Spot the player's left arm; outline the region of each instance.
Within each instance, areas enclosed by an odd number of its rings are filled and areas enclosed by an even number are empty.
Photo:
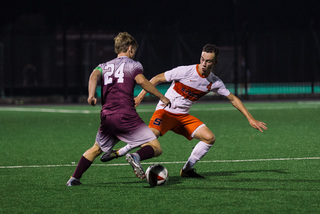
[[[160,73],[162,74],[159,74],[154,77],[150,80],[150,83],[155,86],[156,86],[161,83],[166,82],[166,79],[164,73]],[[135,107],[136,107],[140,104],[143,99],[147,94],[148,92],[146,90],[142,89],[138,96],[135,99]]]
[[[135,81],[143,88],[143,90],[154,95],[160,99],[164,104],[164,108],[169,105],[169,108],[171,104],[169,99],[162,94],[155,86],[155,85],[150,82],[150,81],[145,78],[143,74],[139,74],[135,77]]]
[[[233,106],[239,110],[248,120],[250,125],[254,128],[260,131],[261,132],[263,132],[263,130],[267,130],[266,124],[263,122],[256,120],[250,113],[239,98],[233,94],[231,92],[227,97]]]

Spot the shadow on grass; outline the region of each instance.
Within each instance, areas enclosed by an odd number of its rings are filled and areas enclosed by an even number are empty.
[[[93,184],[90,186],[107,186],[107,187],[120,185],[127,186],[131,186],[135,188],[167,188],[173,190],[188,189],[193,190],[204,190],[211,191],[209,190],[222,191],[319,191],[319,188],[313,188],[298,186],[295,187],[289,185],[290,183],[304,183],[308,185],[312,185],[320,183],[320,180],[296,179],[292,179],[262,178],[237,178],[233,176],[244,174],[266,173],[287,174],[291,174],[285,170],[281,169],[275,170],[255,170],[233,171],[209,172],[199,173],[205,177],[203,178],[183,178],[177,175],[175,176],[170,176],[168,182],[164,185],[153,187],[149,186],[146,180],[141,180],[136,178],[128,177],[124,178],[129,181],[121,182],[110,182]],[[195,184],[186,186],[183,184],[190,181],[191,181]],[[285,183],[290,186],[285,187],[281,185],[279,186],[280,183]],[[247,187],[246,183],[252,183],[253,187]],[[238,183],[236,188],[232,183]],[[223,179],[223,177],[227,178],[229,179]],[[181,188],[180,184],[184,186]],[[209,181],[210,185],[207,185]],[[221,183],[224,183],[223,187]],[[240,186],[245,185],[242,187]]]
[[[91,184],[86,184],[86,186],[99,186],[108,187],[113,186],[113,187],[118,185],[121,184],[121,185],[144,184],[143,188],[153,188],[148,184],[146,179],[141,180],[141,179],[129,177],[121,177],[121,180],[124,179],[128,180],[124,182],[107,182]],[[170,175],[169,180],[166,184],[162,185],[159,186],[161,187],[165,187],[169,185],[174,185],[182,183],[183,181],[180,176],[171,176]]]
[[[315,192],[320,191],[318,187],[320,180],[316,179],[292,179],[284,178],[280,179],[274,178],[241,178],[231,177],[238,174],[255,173],[266,173],[287,174],[291,174],[285,170],[281,169],[282,170],[255,170],[233,171],[213,172],[209,172],[199,173],[205,177],[203,179],[195,178],[182,178],[179,176],[174,177],[173,180],[178,180],[182,183],[192,180],[192,181],[197,183],[199,185],[193,186],[189,185],[184,187],[184,189],[196,190],[205,191],[203,190],[210,191],[259,191],[304,191]],[[181,187],[177,186],[178,187],[172,186],[171,189],[175,190],[181,189]],[[308,186],[298,185],[300,184],[304,184]],[[224,179],[223,177],[227,178],[229,179]],[[247,187],[249,183],[250,187]],[[282,184],[286,184],[285,186]]]
[[[288,174],[290,173],[285,170],[282,169],[278,170],[253,170],[235,171],[231,171],[213,172],[207,172],[200,174],[206,177],[211,176],[233,176],[238,174],[249,173],[273,173],[284,174]]]

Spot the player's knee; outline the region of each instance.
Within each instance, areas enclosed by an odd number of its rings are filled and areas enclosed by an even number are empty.
[[[157,138],[159,138],[160,134],[160,131],[154,128],[150,128]]]
[[[203,137],[205,139],[201,140],[208,144],[213,145],[215,142],[215,135],[212,133],[209,134],[209,133]]]
[[[154,157],[157,157],[161,155],[162,154],[162,150],[161,146],[157,146],[159,147],[154,148]]]
[[[102,152],[101,148],[97,145],[99,144],[93,144],[95,145],[88,150],[89,152],[90,153],[95,156],[97,156],[101,154]]]
[[[97,156],[99,156],[102,152],[102,151],[99,146],[94,145],[94,146],[87,150],[83,155],[87,160],[88,158],[88,160],[93,162]]]
[[[154,152],[154,157],[160,156],[162,153],[162,149],[160,143],[156,138],[155,140],[153,140],[143,145],[142,146],[142,147],[147,146],[151,146],[153,148]]]
[[[156,143],[154,141],[151,145],[154,151],[154,157],[160,156],[162,153],[162,149],[160,144],[158,140]]]

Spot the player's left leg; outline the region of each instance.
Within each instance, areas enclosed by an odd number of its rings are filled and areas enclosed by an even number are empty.
[[[211,130],[207,127],[207,126],[203,125],[201,127],[196,130],[193,136],[195,138],[199,140],[200,140],[194,148],[188,160],[182,169],[180,173],[181,177],[202,177],[201,175],[197,174],[194,170],[194,166],[199,160],[205,156],[214,143],[215,141],[215,137]]]
[[[82,155],[88,160],[92,162],[96,159],[95,158],[99,156],[102,152],[102,151],[100,147],[96,141],[95,144]]]
[[[100,158],[101,161],[103,162],[107,162],[113,160],[113,159],[121,157],[125,155],[131,150],[133,149],[131,145],[127,144],[127,145],[119,149],[114,149],[103,154]]]
[[[72,176],[69,180],[66,185],[69,186],[81,185],[80,180],[80,179],[85,171],[90,167],[96,157],[98,157],[102,152],[102,151],[96,141],[95,143],[91,148],[86,151],[80,159],[80,160]]]

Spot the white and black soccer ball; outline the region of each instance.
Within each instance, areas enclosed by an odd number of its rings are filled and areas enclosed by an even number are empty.
[[[159,164],[155,164],[148,167],[145,174],[146,174],[146,177],[147,181],[152,187],[165,184],[168,180],[169,176],[168,171],[165,167]]]

